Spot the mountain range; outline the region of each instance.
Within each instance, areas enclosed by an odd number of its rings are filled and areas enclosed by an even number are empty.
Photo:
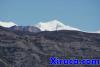
[[[16,24],[13,22],[7,22],[3,21],[5,22],[1,21],[0,22],[0,26],[13,29],[14,30],[21,31],[25,31],[33,32],[37,33],[35,32],[46,31],[52,31],[65,30],[73,30],[78,31],[82,31],[84,30],[78,29],[80,28],[72,27],[73,26],[63,24],[61,21],[57,20],[52,20],[50,21],[44,22],[40,22],[32,25],[26,26],[20,26]],[[90,33],[100,33],[100,30],[95,31],[93,32],[94,31],[89,32]],[[84,31],[84,32],[86,32],[89,33],[87,32],[89,31]]]
[[[42,22],[32,25],[34,26],[19,26],[16,24],[12,22],[7,22],[9,23],[5,22],[1,22],[0,25],[1,26],[9,28],[16,30],[27,31],[33,32],[46,31],[50,31],[63,30],[73,30],[80,31],[80,29],[76,28],[66,25],[61,22],[57,20],[54,20],[46,22]]]
[[[69,58],[86,59],[100,59],[100,34],[91,33],[87,33],[79,31],[67,30],[49,31],[42,31],[37,33],[25,31],[18,31],[3,27],[0,27],[0,67],[100,67],[100,65],[50,65],[49,62],[50,62],[49,58],[53,56],[63,58]]]
[[[54,20],[53,22],[52,20],[52,25],[50,24],[51,22],[45,23],[42,22],[38,24],[31,26],[19,26],[15,24],[10,26],[5,26],[5,24],[1,26],[0,27],[0,67],[100,67],[100,65],[89,65],[85,64],[73,65],[75,64],[69,65],[50,65],[50,61],[49,58],[53,56],[61,58],[74,59],[72,58],[81,59],[100,59],[100,34],[94,33],[90,33],[79,31],[81,30],[73,27],[67,26],[63,24],[56,20]]]

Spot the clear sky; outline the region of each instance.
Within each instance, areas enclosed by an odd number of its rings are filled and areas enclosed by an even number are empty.
[[[0,21],[12,21],[19,25],[31,25],[41,21],[47,21],[55,19],[59,20],[65,24],[68,25],[78,28],[84,31],[93,31],[100,30],[100,0],[0,0]]]

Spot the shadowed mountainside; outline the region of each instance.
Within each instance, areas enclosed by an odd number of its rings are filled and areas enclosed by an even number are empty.
[[[78,31],[71,31],[67,30],[57,31],[47,31],[36,33],[28,32],[24,31],[20,31],[16,30],[16,31],[2,27],[0,27],[0,67],[74,67],[100,67],[99,65],[67,65],[49,65],[49,57],[54,56],[64,58],[64,57],[68,58],[72,58],[77,57],[78,59],[85,58],[95,58],[100,59],[100,34],[87,33]]]
[[[29,32],[34,32],[35,33],[40,32],[40,29],[36,27],[32,26],[14,26],[10,27],[10,29],[19,31],[23,31],[24,33],[24,31]]]

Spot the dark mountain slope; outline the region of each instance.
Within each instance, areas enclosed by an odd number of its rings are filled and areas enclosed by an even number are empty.
[[[37,33],[27,32],[20,31],[16,31],[9,29],[1,27],[0,28],[0,67],[74,67],[100,67],[99,65],[67,65],[49,65],[49,57],[54,56],[64,58],[64,57],[68,58],[72,58],[77,57],[78,59],[85,58],[95,58],[100,59],[100,34],[87,33],[78,31],[69,31],[65,30],[59,31],[46,31]]]

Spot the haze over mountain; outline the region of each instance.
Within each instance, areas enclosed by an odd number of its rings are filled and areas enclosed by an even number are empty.
[[[100,30],[97,31],[93,33],[100,33]]]
[[[13,26],[11,27],[10,28],[10,29],[20,31],[32,32],[36,33],[42,31],[40,29],[34,26]]]

